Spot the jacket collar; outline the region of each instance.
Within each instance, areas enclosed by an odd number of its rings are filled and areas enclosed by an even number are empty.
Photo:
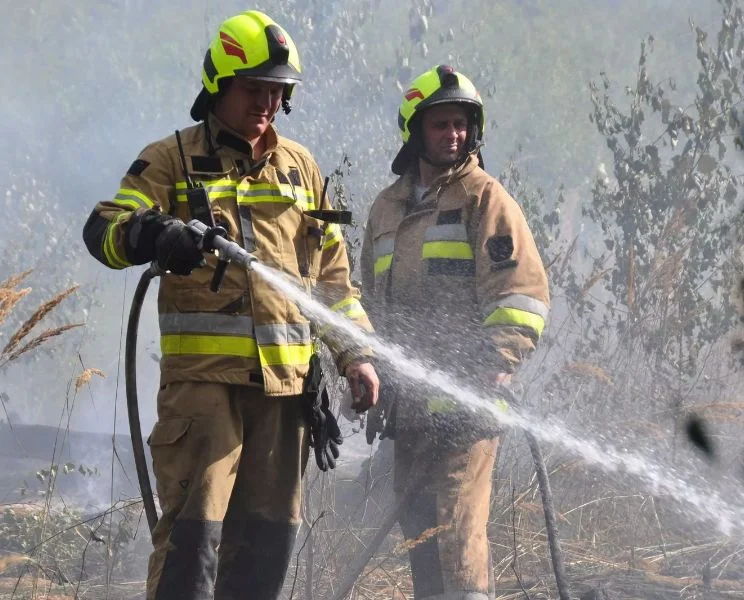
[[[476,154],[470,154],[458,167],[441,175],[433,181],[429,189],[434,189],[447,187],[456,181],[461,179],[474,171],[478,166],[478,159]],[[412,195],[414,186],[418,183],[419,177],[418,164],[416,163],[409,167],[406,171],[393,185],[393,190],[395,199],[404,202],[408,202]]]
[[[252,156],[252,148],[250,142],[235,131],[224,124],[215,116],[213,112],[210,112],[207,118],[207,126],[211,142],[211,146],[217,149],[227,149],[232,152],[237,153],[239,158],[248,158],[249,163],[253,163]],[[265,156],[272,154],[276,150],[278,143],[278,135],[273,124],[269,124],[264,134],[266,143]]]

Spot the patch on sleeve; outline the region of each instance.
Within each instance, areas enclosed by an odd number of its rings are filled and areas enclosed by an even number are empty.
[[[128,175],[136,176],[140,176],[144,171],[150,164],[150,162],[146,160],[142,159],[136,159],[131,165],[127,172]]]
[[[512,237],[508,235],[504,236],[493,236],[488,239],[486,244],[490,257],[493,262],[501,262],[510,258],[514,251],[514,247]]]
[[[492,261],[492,271],[496,271],[516,267],[517,261],[512,258],[514,250],[513,238],[507,234],[506,236],[493,236],[487,240],[486,245],[489,255]]]

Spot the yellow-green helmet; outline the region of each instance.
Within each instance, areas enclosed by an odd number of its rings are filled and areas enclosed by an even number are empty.
[[[220,90],[220,82],[230,77],[243,77],[285,84],[282,104],[285,112],[290,112],[289,101],[294,85],[300,81],[301,68],[297,48],[288,33],[265,14],[259,11],[251,10],[229,18],[221,24],[205,55],[202,72],[203,87],[191,110],[191,117],[198,122],[206,117],[214,97]]]
[[[414,157],[420,153],[422,143],[416,130],[416,124],[420,122],[420,115],[428,108],[435,105],[447,103],[461,103],[471,107],[468,131],[467,152],[474,152],[483,136],[485,119],[483,104],[480,95],[473,84],[466,76],[447,65],[438,65],[414,79],[405,93],[398,112],[398,124],[401,134],[403,145],[392,165],[393,172],[400,175]]]

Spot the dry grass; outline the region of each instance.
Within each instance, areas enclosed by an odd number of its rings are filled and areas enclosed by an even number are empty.
[[[635,282],[635,247],[634,245],[635,241],[633,237],[631,237],[628,250],[628,267],[626,287],[627,287],[627,296],[626,300],[629,312],[632,313],[634,309],[636,297]]]
[[[20,300],[31,291],[31,288],[23,288],[18,290],[14,289],[27,278],[31,271],[29,270],[11,277],[0,283],[0,326],[6,320]]]
[[[87,368],[76,378],[75,385],[75,390],[78,391],[92,379],[93,375],[96,375],[102,378],[106,377],[105,373],[99,369],[95,368]]]
[[[51,299],[41,304],[34,312],[11,337],[9,341],[2,351],[2,355],[10,355],[13,351],[39,322],[65,299],[78,289],[78,286],[73,286],[59,293]],[[35,339],[41,339],[44,334],[42,334]],[[52,335],[47,335],[46,337],[52,337]],[[57,335],[60,331],[53,335]]]
[[[567,363],[563,368],[564,372],[581,377],[593,379],[606,384],[612,384],[612,378],[606,371],[599,366],[583,362]]]
[[[34,560],[29,557],[21,554],[10,553],[8,554],[0,554],[0,574],[6,571],[10,568],[16,565],[28,562]]]
[[[32,330],[50,313],[79,288],[75,285],[68,288],[57,294],[52,298],[38,306],[28,319],[11,335],[9,340],[0,353],[0,368],[42,345],[50,339],[60,335],[68,330],[82,326],[82,324],[69,324],[52,328],[48,328],[29,340],[27,339]],[[14,310],[21,299],[30,292],[31,288],[16,289],[29,275],[31,270],[9,277],[0,284],[0,324],[4,323]]]
[[[738,314],[740,323],[744,323],[744,278],[739,280],[739,281],[734,293],[733,294],[735,307]],[[732,350],[742,363],[744,361],[744,333],[742,333],[740,325],[731,343]]]
[[[451,523],[427,529],[421,533],[421,535],[414,539],[404,541],[400,543],[395,547],[394,552],[396,554],[406,552],[425,542],[440,533],[446,531],[452,528],[453,524]]]
[[[600,269],[596,270],[593,274],[588,277],[580,292],[579,297],[583,299],[588,293],[599,281],[613,270],[612,268],[608,268],[604,269]]]
[[[70,324],[45,330],[25,344],[19,347],[11,353],[7,354],[7,353],[0,354],[4,362],[10,362],[16,359],[22,355],[40,346],[46,341],[63,333],[69,330],[83,326],[82,322],[77,324]]]

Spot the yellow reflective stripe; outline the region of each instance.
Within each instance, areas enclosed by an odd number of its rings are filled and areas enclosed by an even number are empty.
[[[161,335],[161,351],[163,355],[182,355],[186,354],[205,355],[227,355],[254,358],[258,358],[258,350],[256,341],[252,338],[233,336],[212,336],[184,334],[180,335]]]
[[[303,345],[260,346],[258,350],[262,365],[301,365],[308,364],[313,350],[312,344],[307,344]]]
[[[235,181],[229,178],[218,178],[220,179],[208,180],[199,181],[204,187],[225,186],[235,186]],[[188,184],[184,181],[178,181],[175,186],[177,190],[185,190],[188,188]]]
[[[185,193],[178,193],[179,189],[184,191],[188,188],[187,184],[184,180],[183,182],[177,182],[175,188],[176,186],[176,202],[187,202],[187,198]]]
[[[233,198],[235,195],[235,190],[230,190],[216,191],[208,190],[208,195],[210,200],[221,198]]]
[[[448,396],[433,396],[427,400],[427,407],[429,412],[441,414],[452,413],[456,412],[457,408],[457,404],[455,400]]]
[[[324,250],[330,247],[339,243],[342,237],[340,226],[336,223],[332,223],[327,226],[325,230],[325,234],[326,238],[323,247]]]
[[[202,182],[202,184],[208,192],[208,197],[212,200],[219,198],[233,198],[236,194],[236,182],[228,178],[223,178],[215,180],[207,180]],[[175,186],[177,191],[176,198],[177,202],[187,202],[187,197],[185,193],[177,193],[184,192],[189,187],[185,181],[178,181]]]
[[[346,317],[350,319],[365,317],[367,316],[360,302],[356,298],[350,297],[337,303],[330,308],[331,311],[342,314]]]
[[[120,188],[113,202],[117,205],[134,210],[138,208],[152,208],[155,203],[142,193],[134,189],[126,188]],[[131,196],[131,198],[127,198],[127,196]]]
[[[161,340],[161,351],[163,355],[225,355],[249,358],[260,358],[261,363],[267,365],[287,365],[308,364],[312,352],[312,344],[265,346],[259,347],[253,338],[234,336],[178,335],[162,335]]]
[[[289,184],[276,184],[243,182],[237,187],[238,199],[238,204],[275,203],[280,203],[295,204],[303,210],[309,210],[314,208],[314,197],[313,192],[299,186],[293,186]]]
[[[451,396],[431,396],[427,401],[427,407],[430,413],[435,414],[442,414],[455,413],[458,408],[458,404]],[[497,411],[503,414],[507,413],[510,405],[502,398],[489,398],[485,400],[491,404]]]
[[[389,255],[384,255],[375,260],[374,265],[374,274],[379,275],[385,271],[390,269],[393,257],[393,254],[387,254]]]
[[[114,239],[114,235],[119,222],[121,220],[128,216],[129,213],[121,213],[114,218],[109,224],[106,230],[103,243],[103,249],[104,255],[108,263],[112,268],[119,269],[125,268],[132,265],[127,260],[119,256]]]
[[[330,310],[336,312],[342,312],[342,309],[354,303],[354,302],[358,302],[355,298],[351,297],[347,297],[340,301],[330,307]]]
[[[499,325],[520,326],[529,328],[533,330],[540,336],[545,326],[545,320],[540,316],[534,313],[518,309],[512,308],[500,307],[493,311],[484,321],[484,326]]]
[[[427,259],[435,258],[468,259],[473,259],[474,257],[471,246],[468,242],[458,241],[438,241],[434,242],[425,242],[422,247],[422,258]]]

